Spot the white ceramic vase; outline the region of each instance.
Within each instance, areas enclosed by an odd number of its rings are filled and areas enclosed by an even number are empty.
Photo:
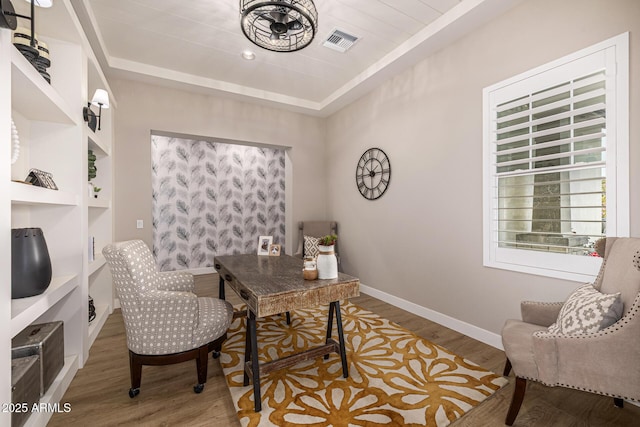
[[[318,279],[332,279],[338,277],[338,272],[337,259],[334,250],[334,245],[327,246],[319,245],[319,254],[317,258]]]

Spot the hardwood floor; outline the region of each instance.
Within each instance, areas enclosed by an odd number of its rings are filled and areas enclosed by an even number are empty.
[[[109,318],[90,351],[90,356],[83,369],[79,370],[61,401],[71,403],[71,412],[54,414],[48,426],[240,426],[222,371],[217,360],[209,359],[208,378],[204,391],[200,394],[195,394],[192,387],[197,383],[195,361],[163,367],[143,367],[141,392],[135,399],[128,398],[129,376],[128,355],[122,317],[118,309]],[[530,382],[519,416],[514,425],[523,427],[574,426],[640,426],[640,408],[629,404],[622,409],[615,408],[611,398],[563,388],[551,388]],[[497,373],[502,373],[504,365],[504,352],[364,294],[351,301],[361,306],[399,324],[413,332]],[[513,373],[509,384],[450,426],[457,427],[503,426],[513,390]],[[196,278],[196,291],[199,295],[218,297],[218,275],[204,275]],[[232,291],[227,291],[227,299],[235,305],[241,301]]]

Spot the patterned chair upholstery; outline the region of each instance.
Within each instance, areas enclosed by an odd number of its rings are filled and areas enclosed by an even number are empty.
[[[602,303],[597,300],[583,303],[581,307],[572,300],[565,303],[546,303],[525,301],[521,304],[522,320],[507,320],[502,332],[502,339],[507,359],[504,375],[508,376],[512,368],[516,377],[515,389],[505,423],[511,426],[517,416],[524,397],[527,380],[533,380],[549,386],[567,387],[613,397],[616,406],[622,407],[624,399],[640,401],[640,368],[638,362],[640,354],[640,238],[607,238],[599,241],[596,247],[598,254],[604,258],[600,271],[592,286],[602,294],[594,296],[602,301],[620,292],[619,299],[622,303],[620,320],[612,319],[595,327],[596,332],[589,323],[593,321],[594,314]],[[558,332],[559,315],[573,306],[582,310],[567,314],[562,323],[568,329],[589,326],[593,330],[568,333]],[[579,290],[573,294],[578,295],[583,291]]]
[[[228,302],[212,298],[198,297],[194,292],[194,280],[192,274],[185,272],[158,272],[151,252],[144,242],[139,239],[111,244],[105,247],[103,253],[110,267],[117,295],[120,301],[125,327],[130,359],[131,387],[129,394],[132,399],[139,393],[142,365],[164,365],[196,359],[198,383],[193,389],[198,393],[202,391],[207,375],[207,356],[210,351],[217,357],[233,316],[233,308]]]

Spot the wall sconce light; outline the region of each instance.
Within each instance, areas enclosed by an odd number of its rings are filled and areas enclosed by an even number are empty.
[[[35,48],[36,44],[35,39],[35,15],[34,11],[36,5],[40,7],[47,8],[51,7],[53,3],[53,0],[25,0],[31,4],[31,9],[30,16],[27,16],[15,13],[15,10],[10,0],[0,0],[0,27],[15,30],[17,27],[17,17],[27,19],[31,21],[31,46]]]
[[[88,122],[88,126],[94,133],[96,129],[96,118],[97,120],[97,129],[101,130],[100,123],[101,125],[101,112],[102,108],[109,109],[109,100],[108,93],[103,89],[97,89],[94,94],[91,102],[87,103],[87,107],[83,107],[83,115],[84,121]],[[99,112],[97,116],[93,112],[90,108],[92,104],[99,107]]]

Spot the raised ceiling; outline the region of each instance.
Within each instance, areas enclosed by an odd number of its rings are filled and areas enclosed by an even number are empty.
[[[71,0],[83,26],[107,76],[140,80],[209,93],[220,93],[317,115],[327,115],[347,104],[399,71],[413,64],[476,27],[485,23],[519,0],[315,0],[319,16],[319,31],[311,45],[301,51],[290,53],[276,53],[259,48],[246,39],[240,29],[239,0]],[[344,54],[322,46],[325,39],[336,28],[359,37],[355,45]],[[243,59],[241,53],[249,48],[257,55],[253,61]]]

